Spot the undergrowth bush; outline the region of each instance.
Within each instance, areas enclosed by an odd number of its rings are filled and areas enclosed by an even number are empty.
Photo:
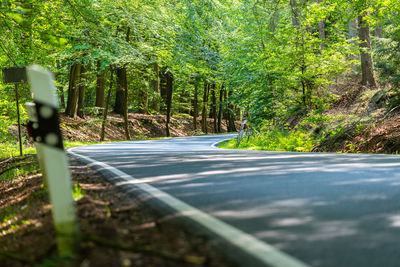
[[[312,150],[314,146],[314,139],[310,137],[307,132],[298,130],[294,131],[276,129],[272,129],[256,133],[249,138],[245,137],[242,140],[239,146],[237,146],[237,140],[235,139],[227,142],[220,147],[225,148],[235,148],[255,150],[281,151],[302,152],[308,152]]]

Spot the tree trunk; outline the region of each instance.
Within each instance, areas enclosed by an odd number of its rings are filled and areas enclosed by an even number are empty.
[[[214,133],[216,133],[218,132],[217,125],[217,113],[216,96],[216,86],[214,83],[212,86],[212,113],[213,123]]]
[[[193,106],[193,128],[196,132],[197,129],[197,125],[198,109],[198,84],[196,81],[194,84],[194,89]]]
[[[79,81],[81,69],[81,64],[77,62],[75,62],[71,67],[69,81],[68,96],[67,105],[65,113],[69,116],[75,118],[77,115],[77,110],[79,94]]]
[[[327,48],[326,42],[325,44],[326,38],[325,25],[325,21],[321,20],[318,25],[320,35],[321,43],[321,50],[323,50],[326,46]],[[319,4],[323,1],[321,0],[317,0],[317,3]]]
[[[147,85],[143,85],[143,87],[140,87],[139,90],[139,96],[140,108],[139,112],[143,114],[147,114],[149,113],[148,106],[148,87]],[[146,79],[150,78],[146,75],[144,75],[142,76]]]
[[[228,106],[227,103],[228,103],[227,98],[227,91],[225,88],[224,93],[224,101],[223,101],[225,105],[225,108],[223,113],[223,117],[225,120],[226,122],[229,118]]]
[[[120,67],[116,69],[116,82],[117,86],[116,87],[116,91],[114,107],[114,112],[118,114],[123,115],[125,98],[126,90],[126,80],[127,82],[126,75],[126,68],[122,68]]]
[[[352,39],[351,43],[355,44],[356,42],[355,38],[357,38],[357,20],[355,19],[351,20],[350,20],[348,24],[348,36],[351,41]],[[348,11],[349,13],[352,11]]]
[[[167,108],[166,117],[166,136],[169,137],[170,137],[170,131],[169,127],[171,111],[172,98],[173,90],[173,75],[169,70],[166,74],[166,90],[167,88],[166,103]]]
[[[359,27],[360,50],[361,58],[361,63],[362,77],[361,84],[366,86],[368,85],[372,87],[377,87],[377,83],[375,77],[374,70],[374,66],[372,54],[370,35],[370,29],[368,23],[365,19],[366,13],[358,17]]]
[[[128,141],[130,139],[128,127],[128,107],[127,103],[128,103],[127,85],[126,68],[124,67],[122,68],[120,67],[116,69],[116,82],[117,86],[116,91],[116,101],[114,107],[114,112],[121,115],[123,117],[124,121],[124,126],[125,130],[126,138]]]
[[[57,86],[57,87],[60,92],[60,106],[61,108],[65,108],[65,99],[63,86]]]
[[[203,103],[202,114],[202,130],[205,134],[206,133],[208,132],[207,127],[207,117],[208,103],[209,89],[209,85],[206,83],[204,83]]]
[[[298,5],[296,1],[297,0],[290,0],[290,4],[292,15],[292,25],[297,29],[301,28],[300,27],[300,19]]]
[[[79,87],[78,85],[79,91],[78,106],[77,115],[81,118],[85,117],[84,116],[83,107],[84,109],[84,105],[85,87],[84,80],[86,72],[86,68],[83,66],[82,65],[81,70],[79,82]]]
[[[154,74],[153,87],[155,98],[154,96],[153,103],[153,107],[154,111],[159,112],[160,110],[159,103],[160,99],[159,98],[160,92],[159,88],[160,88],[159,67],[158,63],[156,62],[154,62],[153,66],[154,70]]]
[[[103,111],[103,117],[101,130],[100,141],[104,141],[105,134],[105,130],[107,119],[109,105],[111,98],[111,94],[113,82],[113,73],[114,73],[112,68],[110,65],[110,78],[109,89],[107,94],[107,98],[105,103],[105,107]]]
[[[121,115],[124,115],[124,110],[127,110],[127,101],[128,97],[127,86],[127,72],[126,67],[120,67],[116,69],[117,82],[116,95],[115,97],[114,112]],[[129,26],[127,30],[126,41],[129,42],[130,31],[130,27]],[[117,31],[118,33],[118,28]]]
[[[105,72],[104,70],[100,70],[101,64],[101,63],[99,60],[97,63],[97,73],[96,92],[96,106],[102,108],[104,107],[105,89]]]
[[[228,132],[236,132],[235,120],[235,116],[234,105],[230,103],[228,105]],[[232,94],[231,90],[229,93],[229,96],[233,95]]]
[[[222,124],[223,106],[223,101],[224,89],[224,85],[222,84],[220,89],[219,100],[219,104],[218,119],[217,132],[220,133],[222,132]]]
[[[126,137],[127,140],[130,140],[129,126],[128,113],[128,97],[127,82],[126,71],[126,67],[125,69],[125,73],[124,78],[125,78],[124,82],[125,84],[125,89],[123,107],[124,125]]]
[[[60,107],[61,109],[65,109],[65,98],[64,91],[63,87],[60,82],[56,83],[60,85],[56,86],[57,90],[59,91],[58,95],[60,96]],[[55,72],[55,80],[57,81],[59,77],[60,73],[59,72]],[[57,69],[61,69],[59,61],[57,59],[56,68]],[[1,7],[1,3],[0,5]]]

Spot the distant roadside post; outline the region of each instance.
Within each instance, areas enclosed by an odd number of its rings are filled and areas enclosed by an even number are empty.
[[[244,120],[241,126],[240,132],[239,133],[237,137],[237,146],[239,146],[241,142],[243,137],[245,134],[247,130],[248,126],[247,127],[248,120]]]
[[[7,68],[3,69],[4,82],[7,84],[10,83],[14,83],[15,87],[16,105],[17,109],[18,127],[18,136],[20,153],[21,157],[23,154],[22,147],[21,126],[20,118],[19,101],[18,88],[18,84],[21,83],[27,82],[27,79],[25,67],[10,67],[12,68]]]
[[[79,246],[79,234],[73,197],[72,196],[72,184],[65,152],[64,152],[58,116],[58,103],[52,74],[48,71],[37,65],[33,65],[26,68],[27,77],[33,93],[34,99],[34,103],[26,103],[26,107],[30,121],[29,125],[30,131],[35,143],[39,164],[47,186],[52,206],[52,212],[56,233],[56,240],[60,256],[63,257],[73,258],[77,253]]]
[[[239,133],[238,132],[237,141],[237,147],[239,146],[244,136],[247,136],[247,140],[248,142],[250,137],[253,133],[253,130],[248,128],[248,120],[244,120],[241,126],[241,129]]]

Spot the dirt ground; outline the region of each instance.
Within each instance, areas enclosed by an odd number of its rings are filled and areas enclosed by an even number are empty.
[[[100,140],[101,124],[101,118],[99,117],[86,115],[85,118],[71,118],[61,114],[60,118],[63,137],[67,140],[92,142]],[[134,113],[129,113],[129,131],[131,139],[142,139],[160,137],[166,137],[166,115],[150,115]],[[171,136],[175,137],[190,136],[202,134],[200,122],[202,118],[198,118],[196,131],[194,128],[191,117],[186,117],[181,115],[172,117],[169,127]],[[108,116],[105,133],[105,141],[116,140],[125,140],[126,137],[123,125],[123,118],[117,114],[112,113]],[[207,125],[208,133],[215,133],[213,125],[213,119],[207,119]],[[222,132],[227,132],[227,122],[222,119]],[[240,126],[239,120],[236,124],[237,130]]]
[[[315,147],[313,151],[322,152],[363,153],[387,153],[391,154],[400,152],[400,106],[391,109],[388,105],[392,96],[391,88],[386,85],[382,85],[378,88],[368,88],[359,84],[360,77],[354,77],[334,85],[331,91],[337,95],[337,99],[323,115],[326,116],[335,116],[348,118],[347,120],[332,122],[333,125],[344,126],[342,133],[333,137],[327,136],[325,140]],[[324,126],[317,126],[322,129]]]
[[[75,160],[70,160],[71,170],[76,190],[81,191],[81,198],[76,203],[82,240],[81,244],[80,257],[72,266],[208,266],[222,267],[234,265],[216,253],[210,242],[203,237],[187,233],[175,224],[164,220],[139,202],[105,181],[101,175]],[[65,266],[66,261],[57,257],[57,252],[51,214],[51,208],[40,174],[33,174],[10,181],[2,181],[0,188],[0,216],[1,220],[0,235],[0,266]]]
[[[139,201],[128,196],[117,188],[105,181],[101,175],[75,160],[71,160],[71,170],[75,190],[83,196],[76,202],[82,239],[80,257],[72,266],[219,266],[234,266],[215,252],[211,244],[203,237],[189,234],[173,223],[164,220],[147,207],[141,205]],[[0,266],[58,266],[66,264],[65,260],[58,258],[51,214],[51,208],[41,175],[37,171],[29,174],[15,179],[0,179]],[[73,141],[96,142],[100,139],[101,117],[87,115],[83,118],[70,118],[60,114],[60,123],[64,139]],[[166,136],[165,115],[129,114],[129,130],[131,139],[143,139]],[[203,134],[200,130],[200,117],[195,131],[193,127],[192,118],[181,116],[171,117],[170,130],[172,136],[185,136]],[[108,117],[105,134],[105,141],[126,139],[121,116],[111,113]],[[0,174],[11,168],[24,167],[37,161],[34,155],[0,160]],[[208,133],[213,133],[213,119],[208,119]],[[222,131],[226,131],[226,121],[222,121]]]

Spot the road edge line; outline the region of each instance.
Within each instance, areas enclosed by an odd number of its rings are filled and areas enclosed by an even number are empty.
[[[216,142],[211,145],[212,148],[217,149],[222,149],[217,146],[223,142],[237,138],[235,137],[232,138],[224,139]]]
[[[85,162],[90,164],[89,168],[97,169],[101,168],[101,172],[107,172],[111,173],[119,178],[120,183],[115,185],[128,189],[136,188],[156,199],[176,212],[179,216],[192,221],[221,238],[230,245],[241,251],[256,260],[259,266],[282,267],[306,267],[308,265],[293,257],[277,249],[266,243],[261,241],[246,233],[212,216],[207,214],[196,208],[170,195],[169,194],[139,180],[126,173],[119,170],[105,163],[93,159],[89,157],[78,154],[72,151],[74,148],[65,151],[72,156]]]

